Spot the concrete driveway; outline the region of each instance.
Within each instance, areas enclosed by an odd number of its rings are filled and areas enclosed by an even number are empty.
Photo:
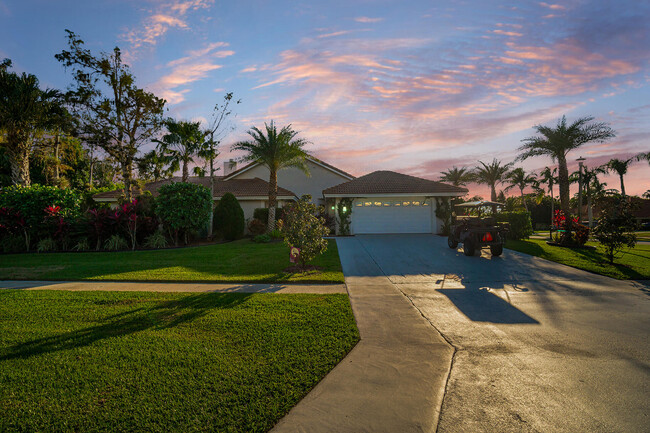
[[[474,257],[466,257],[459,251],[448,249],[445,238],[426,235],[356,236],[377,267],[356,266],[354,261],[362,261],[358,254],[347,257],[345,248],[340,251],[347,280],[375,272],[378,267],[421,313],[456,349],[438,426],[439,432],[519,432],[523,431],[556,432],[613,432],[650,431],[650,287],[638,283],[617,281],[508,250],[500,257],[492,257],[487,253]]]

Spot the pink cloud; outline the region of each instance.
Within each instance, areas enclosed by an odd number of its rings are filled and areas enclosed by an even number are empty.
[[[384,18],[374,18],[362,16],[361,17],[357,17],[353,19],[357,22],[364,23],[375,23],[380,22],[384,20]]]
[[[544,7],[554,10],[564,10],[567,8],[562,5],[558,4],[549,4],[544,2],[540,2],[539,4]]]

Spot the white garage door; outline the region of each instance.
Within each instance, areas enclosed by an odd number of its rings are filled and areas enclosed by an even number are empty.
[[[406,199],[383,199],[376,198],[372,199],[354,200],[351,218],[352,222],[352,230],[354,234],[408,233],[432,233],[432,209],[431,200],[424,200],[420,198]]]

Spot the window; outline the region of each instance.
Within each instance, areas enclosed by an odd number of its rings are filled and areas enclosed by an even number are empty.
[[[419,201],[413,201],[412,204],[414,206],[420,206],[421,202]]]
[[[426,201],[425,201],[421,204],[424,206],[429,206],[429,203]]]
[[[400,202],[396,202],[395,201],[394,206],[398,207],[402,205],[401,204]]]
[[[389,207],[391,206],[391,202],[389,201],[385,201],[384,203],[383,201],[383,206],[385,207]]]
[[[360,202],[356,203],[357,208],[358,207],[362,207],[363,206],[363,202]]]
[[[382,202],[380,201],[375,201],[374,204],[374,206],[380,206],[378,207],[382,206]]]
[[[411,204],[411,202],[409,201],[403,201],[402,204],[402,206],[410,206]]]
[[[372,206],[372,202],[365,202],[364,205],[365,206],[367,207]]]

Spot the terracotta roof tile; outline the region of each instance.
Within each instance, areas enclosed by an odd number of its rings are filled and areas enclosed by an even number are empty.
[[[225,193],[230,192],[239,198],[247,197],[268,196],[269,183],[259,178],[249,179],[232,179],[227,181],[223,180],[223,176],[215,176],[214,197],[222,197]],[[173,177],[171,178],[145,184],[144,189],[150,191],[154,196],[158,196],[158,191],[161,186],[181,181],[182,177]],[[121,189],[112,191],[99,193],[93,196],[96,199],[116,199],[122,194]],[[210,184],[209,177],[190,177],[188,182],[202,185],[209,188]],[[278,197],[294,197],[295,193],[278,186]]]
[[[376,171],[341,184],[328,188],[322,192],[326,195],[351,194],[358,195],[391,194],[426,194],[451,193],[462,195],[468,192],[467,188],[459,187],[390,171]]]

